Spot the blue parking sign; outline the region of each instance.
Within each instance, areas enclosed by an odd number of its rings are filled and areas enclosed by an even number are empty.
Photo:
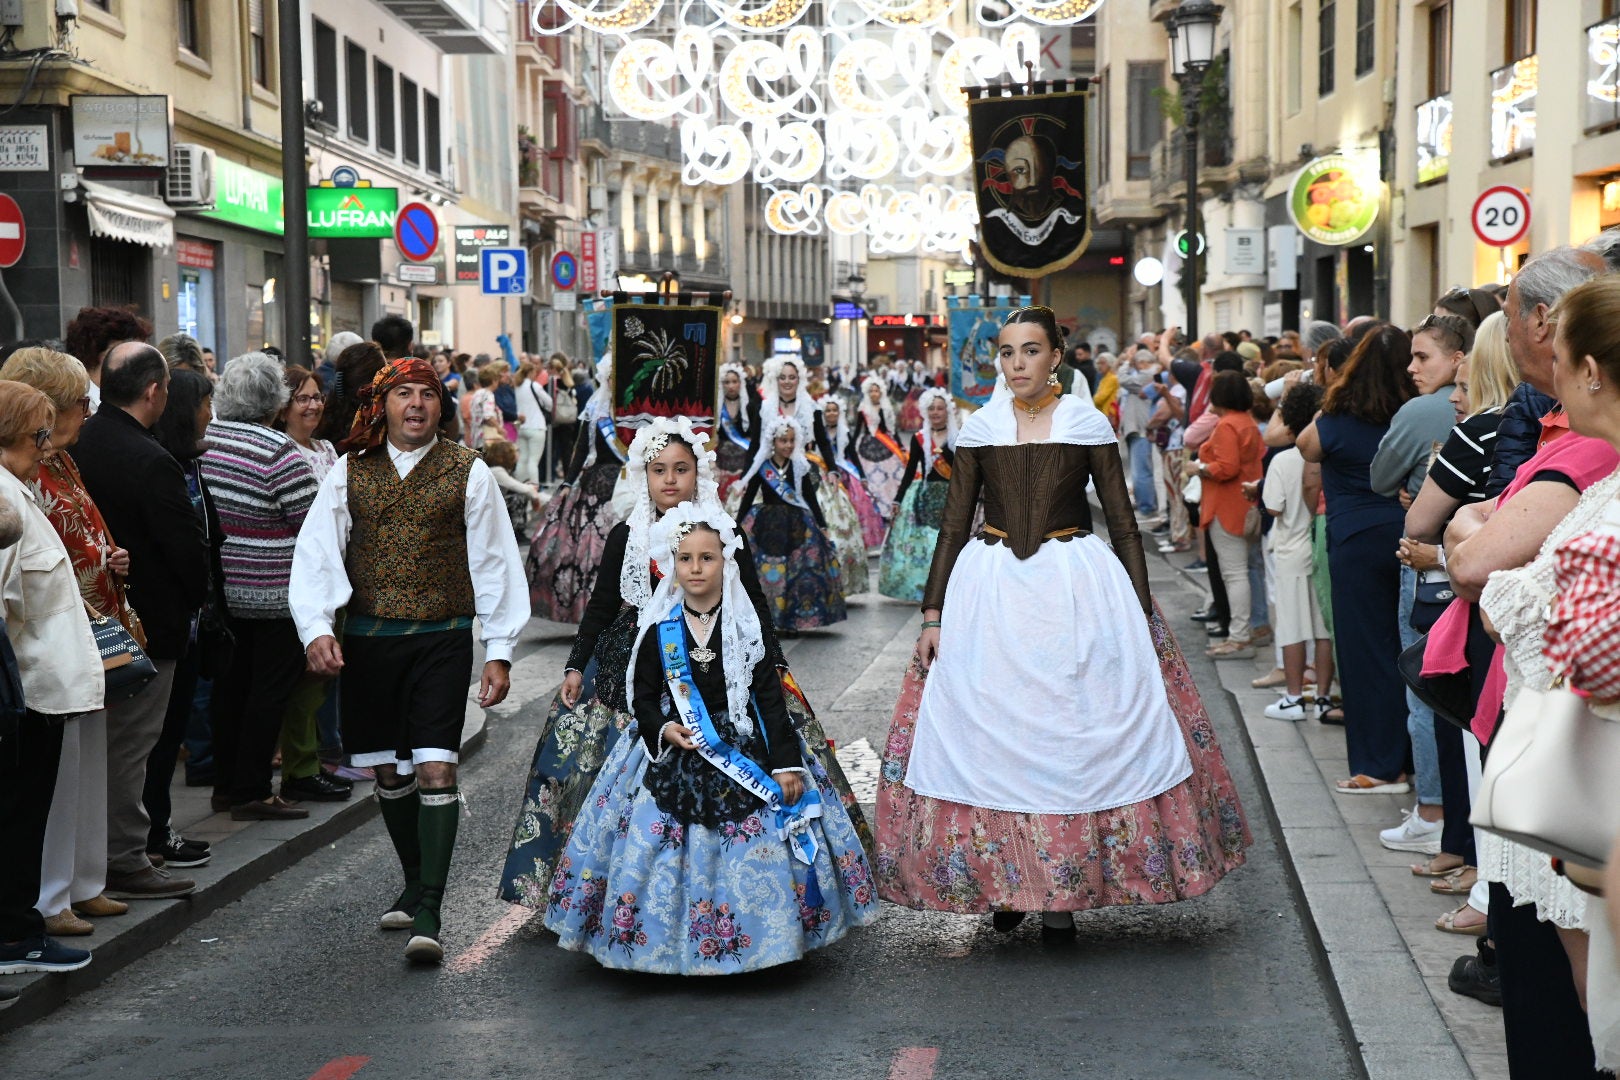
[[[483,248],[480,252],[480,280],[482,293],[488,295],[526,295],[529,290],[529,258],[527,250],[522,248]]]

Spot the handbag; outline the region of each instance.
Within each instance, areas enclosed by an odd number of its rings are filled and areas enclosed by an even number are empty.
[[[1424,676],[1422,672],[1427,638],[1426,634],[1400,653],[1397,666],[1402,679],[1420,701],[1430,707],[1436,717],[1471,733],[1471,719],[1475,709],[1470,678],[1467,670],[1445,675]]]
[[[1498,727],[1490,745],[1469,823],[1550,855],[1594,868],[1604,868],[1620,818],[1620,785],[1614,782],[1620,770],[1620,724],[1596,716],[1583,696],[1558,686],[1546,691],[1522,690]]]
[[[1202,477],[1195,474],[1188,478],[1182,489],[1182,497],[1186,503],[1197,504],[1201,501],[1202,487]]]
[[[105,701],[109,703],[127,700],[137,694],[158,674],[155,665],[124,626],[111,616],[100,615],[92,619],[90,623],[103,666],[105,679]]]
[[[1419,572],[1411,615],[1409,621],[1412,628],[1425,633],[1431,629],[1456,595],[1446,571],[1437,569]]]

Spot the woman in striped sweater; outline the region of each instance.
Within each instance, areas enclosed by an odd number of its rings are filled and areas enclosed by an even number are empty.
[[[288,585],[297,534],[319,487],[313,470],[294,442],[271,425],[289,400],[281,362],[263,353],[250,353],[227,364],[214,393],[215,420],[208,426],[202,471],[226,537],[221,553],[225,595],[237,644],[230,671],[216,685],[213,698],[216,771],[214,810],[229,809],[234,820],[306,817],[308,812],[271,793],[271,763],[288,699],[305,667],[303,649],[288,609]]]

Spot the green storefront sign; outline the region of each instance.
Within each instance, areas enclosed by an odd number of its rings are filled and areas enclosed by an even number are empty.
[[[308,233],[310,237],[345,238],[385,238],[392,237],[398,208],[398,188],[356,187],[313,187],[308,189],[307,198]]]
[[[214,158],[214,185],[215,209],[198,211],[199,216],[215,219],[249,229],[279,235],[284,233],[283,208],[283,182],[279,176],[261,172],[222,158]]]

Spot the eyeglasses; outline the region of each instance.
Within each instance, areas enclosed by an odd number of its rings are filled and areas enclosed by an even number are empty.
[[[299,394],[292,397],[292,402],[299,407],[307,407],[321,403],[323,399],[319,394]]]
[[[91,412],[92,402],[91,396],[87,394],[78,399],[77,403],[81,410],[87,414]]]
[[[37,449],[43,450],[51,442],[53,429],[50,427],[42,427],[34,432],[34,442]]]

